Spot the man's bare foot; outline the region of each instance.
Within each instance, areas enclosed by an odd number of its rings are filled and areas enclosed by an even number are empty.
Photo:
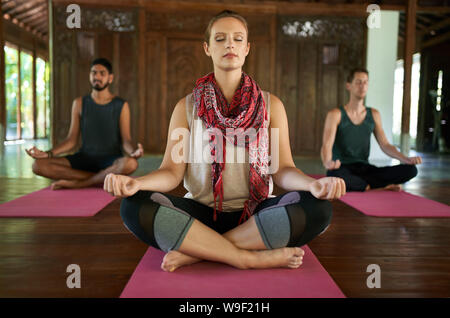
[[[83,185],[80,181],[76,180],[60,180],[56,181],[51,184],[51,188],[52,190],[56,190],[66,188],[79,188],[83,187]]]
[[[383,188],[379,188],[371,189],[370,186],[367,186],[366,191],[389,191],[400,192],[402,190],[402,186],[399,184],[391,184],[389,185],[388,185]]]
[[[402,186],[399,184],[390,184],[392,185],[388,185],[383,189],[389,191],[393,191],[398,192],[402,190]]]
[[[161,267],[164,271],[171,272],[180,267],[193,264],[201,261],[202,260],[182,253],[178,251],[172,250],[174,251],[169,251],[164,257],[162,262]]]

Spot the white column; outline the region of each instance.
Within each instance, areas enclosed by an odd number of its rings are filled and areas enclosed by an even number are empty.
[[[388,140],[392,143],[393,109],[394,83],[394,74],[396,65],[399,19],[399,11],[381,11],[381,19],[380,28],[369,28],[367,39],[367,63],[366,67],[369,72],[369,89],[366,98],[365,105],[376,109],[380,112],[384,131]],[[372,135],[371,144],[371,152],[369,160],[374,163],[388,163],[390,158],[382,152],[375,139]]]

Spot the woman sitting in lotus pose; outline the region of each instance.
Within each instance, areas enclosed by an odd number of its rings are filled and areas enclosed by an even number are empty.
[[[240,269],[285,267],[297,268],[301,265],[304,252],[300,247],[313,239],[324,231],[331,222],[331,204],[327,200],[336,199],[345,194],[345,185],[342,179],[330,177],[315,180],[296,168],[291,154],[287,118],[283,104],[276,96],[261,90],[255,81],[241,70],[250,49],[247,24],[244,18],[234,12],[224,11],[211,20],[207,29],[204,45],[205,54],[213,59],[214,72],[198,79],[192,93],[180,100],[175,107],[170,122],[166,150],[161,166],[147,175],[134,179],[127,176],[108,174],[104,183],[104,190],[123,199],[120,212],[126,227],[142,241],[166,252],[161,266],[164,271],[172,271],[182,266],[205,260],[225,263]],[[188,192],[183,198],[165,194],[174,189],[183,181]],[[273,182],[288,192],[276,197],[272,194]],[[235,162],[234,153],[245,153],[245,162]],[[173,137],[181,131],[190,132],[180,141]],[[279,148],[269,150],[272,135]],[[182,144],[183,160],[176,158]],[[271,169],[277,156],[278,169]]]

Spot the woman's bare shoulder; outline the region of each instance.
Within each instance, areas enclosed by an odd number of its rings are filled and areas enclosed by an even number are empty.
[[[171,124],[172,124],[176,127],[188,127],[186,112],[186,97],[184,97],[178,101],[173,110],[171,118]]]
[[[271,123],[274,119],[276,121],[286,116],[285,108],[282,102],[276,95],[270,94],[270,111]]]

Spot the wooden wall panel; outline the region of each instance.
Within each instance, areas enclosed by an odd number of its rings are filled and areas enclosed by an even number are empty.
[[[345,79],[348,72],[351,68],[362,65],[364,53],[363,48],[363,24],[360,18],[346,18],[285,16],[278,19],[277,32],[277,92],[285,106],[288,117],[292,154],[297,155],[306,155],[319,156],[322,140],[323,128],[326,115],[329,110],[347,102],[348,95],[345,90]]]
[[[271,80],[270,78],[271,74],[270,45],[269,41],[256,41],[251,43],[250,52],[246,59],[246,63],[244,65],[244,71],[254,79],[258,84],[262,90],[274,92],[271,88]]]
[[[277,64],[278,73],[277,78],[279,98],[283,102],[289,123],[289,136],[292,150],[294,150],[297,137],[296,121],[297,117],[298,91],[297,87],[298,79],[298,47],[297,43],[290,43],[286,42],[281,44],[279,47],[279,57]]]
[[[70,98],[70,87],[71,83],[70,78],[71,71],[70,62],[64,61],[59,63],[58,68],[55,72],[55,83],[58,83],[58,92],[55,96],[55,119],[59,124],[54,126],[55,135],[59,140],[63,140],[67,134],[68,129],[66,128],[70,126],[70,109],[67,105],[67,102]]]
[[[79,32],[74,35],[76,39],[76,43],[73,44],[74,50],[71,52],[76,52],[76,55],[72,55],[72,61],[76,60],[76,63],[72,63],[72,71],[76,77],[76,81],[72,84],[76,87],[72,94],[79,94],[84,95],[91,91],[91,85],[89,79],[90,65],[92,61],[97,55],[95,51],[96,43],[96,38],[101,38],[103,37],[98,37],[92,32]]]
[[[141,4],[139,8],[107,9],[107,14],[96,17],[96,8],[89,8],[90,25],[81,30],[70,31],[60,25],[66,20],[56,21],[61,38],[55,45],[56,69],[60,70],[64,63],[70,62],[64,68],[68,74],[58,74],[59,78],[67,75],[68,85],[56,80],[56,88],[64,90],[58,98],[60,105],[54,122],[60,141],[67,132],[68,126],[59,127],[67,124],[71,102],[77,96],[87,93],[90,89],[88,78],[88,66],[93,49],[95,56],[105,56],[114,62],[115,80],[112,90],[129,101],[132,114],[132,134],[135,139],[143,143],[146,153],[163,153],[166,145],[168,127],[173,108],[179,100],[191,92],[198,77],[213,71],[211,59],[205,55],[202,47],[203,35],[210,18],[217,13],[204,8],[191,6],[187,13],[168,6],[163,8]],[[346,102],[348,95],[345,89],[345,77],[350,68],[362,64],[364,53],[363,18],[308,17],[277,15],[275,10],[254,14],[247,10],[245,15],[249,25],[251,49],[243,70],[254,78],[262,88],[278,96],[285,106],[289,122],[289,131],[293,155],[318,155],[321,145],[323,122],[327,111]],[[323,45],[339,47],[339,58],[331,64],[323,62]],[[117,16],[125,25],[126,29],[117,30],[104,21],[105,17]],[[72,80],[71,73],[77,74]]]
[[[178,101],[186,95],[191,93],[197,79],[211,72],[211,62],[204,52],[201,41],[197,40],[182,40],[175,38],[169,38],[167,42],[167,92],[166,123],[165,127],[160,127],[167,132],[169,123],[174,108]],[[164,146],[167,141],[165,137],[163,140]]]
[[[315,42],[309,43],[305,42],[300,44],[299,66],[298,70],[299,78],[298,82],[301,89],[298,89],[299,93],[298,108],[298,112],[296,120],[297,132],[295,138],[296,142],[294,151],[297,153],[302,151],[313,152],[318,138],[317,134],[311,132],[315,131],[316,127],[317,113],[317,105],[318,107],[316,90],[317,76],[317,46]]]
[[[144,66],[146,69],[146,98],[145,113],[141,115],[145,117],[145,135],[140,137],[146,150],[155,152],[161,148],[160,140],[164,138],[164,134],[161,128],[161,121],[158,115],[161,101],[161,70],[160,66],[161,56],[161,46],[162,38],[149,38],[146,43],[146,62]]]
[[[68,29],[65,22],[66,17],[65,6],[55,5],[53,15],[55,33],[53,49],[54,61],[53,67],[55,99],[53,114],[53,140],[54,144],[60,143],[67,135],[70,126],[72,101],[76,98],[90,93],[92,88],[89,79],[90,66],[93,59],[99,57],[106,57],[113,63],[114,81],[110,88],[111,92],[120,96],[129,102],[131,113],[131,134],[136,140],[138,136],[138,91],[137,58],[139,53],[137,38],[137,32],[138,16],[133,8],[123,10],[98,8],[87,6],[81,8],[82,29]]]
[[[209,57],[207,57],[202,46],[202,42],[197,40],[185,40],[168,38],[167,57],[168,62],[167,75],[168,80],[167,115],[167,120],[169,120],[175,105],[183,97],[192,92],[196,79],[205,75],[212,71],[212,64]]]
[[[127,34],[118,34],[118,42],[119,50],[115,54],[118,58],[118,63],[116,63],[120,77],[116,83],[116,86],[119,87],[119,94],[128,101],[130,107],[131,117],[131,135],[134,141],[136,140],[138,129],[138,92],[137,69],[138,68],[137,61],[137,40],[136,36],[130,36]]]
[[[146,73],[147,73],[145,114],[151,127],[145,128],[146,136],[145,144],[147,152],[154,153],[163,153],[166,145],[168,127],[173,110],[177,102],[186,95],[192,92],[196,79],[213,71],[212,60],[204,54],[203,43],[203,35],[210,18],[218,12],[202,12],[198,14],[178,12],[154,12],[155,8],[147,8],[145,23],[147,43],[146,47],[147,53]],[[271,19],[265,16],[254,15],[248,17],[251,40],[251,50],[244,66],[244,71],[254,78],[263,89],[270,91],[274,82],[270,77],[274,67],[271,55],[270,28]]]
[[[315,149],[320,149],[321,145],[324,123],[326,116],[327,112],[332,109],[339,106],[338,95],[338,87],[343,85],[339,81],[339,69],[336,67],[332,67],[328,66],[323,68],[322,75],[322,86],[321,97],[322,95],[320,112],[316,124],[316,132],[317,140]]]

